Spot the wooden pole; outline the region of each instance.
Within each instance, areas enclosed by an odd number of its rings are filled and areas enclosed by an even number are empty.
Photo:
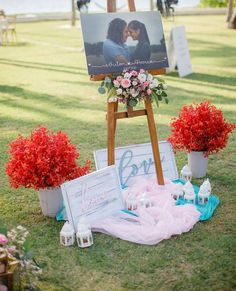
[[[147,113],[147,117],[149,130],[152,148],[154,159],[155,167],[157,176],[158,184],[160,185],[164,185],[164,181],[162,167],[161,162],[159,149],[158,142],[157,134],[156,130],[154,117],[152,107],[151,101],[149,100],[145,100],[145,106]]]

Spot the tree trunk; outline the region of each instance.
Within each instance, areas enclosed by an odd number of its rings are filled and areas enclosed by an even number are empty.
[[[107,0],[107,9],[108,13],[110,11],[116,11],[116,0]]]
[[[72,9],[71,22],[71,26],[75,26],[76,22],[76,16],[75,5],[74,0],[71,0]]]
[[[153,11],[154,9],[154,5],[153,0],[150,0],[150,11]]]
[[[236,10],[235,10],[233,15],[230,20],[228,24],[228,28],[235,29],[236,29]]]
[[[234,0],[228,0],[228,4],[227,17],[227,22],[231,22],[230,21],[232,17],[233,12],[233,8],[234,4],[233,5]]]

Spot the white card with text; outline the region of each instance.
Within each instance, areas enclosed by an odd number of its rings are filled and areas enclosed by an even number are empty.
[[[77,229],[77,225],[80,217],[85,216],[89,223],[108,217],[125,208],[122,197],[121,187],[116,167],[114,165],[73,180],[65,183],[61,185],[62,192],[68,219],[71,225],[73,225],[75,232]]]

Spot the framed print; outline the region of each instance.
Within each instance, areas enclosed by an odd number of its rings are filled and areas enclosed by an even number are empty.
[[[68,182],[61,185],[62,192],[66,210],[69,222],[77,232],[77,225],[80,217],[85,216],[87,220],[91,223],[114,214],[119,211],[124,209],[124,205],[122,196],[121,187],[116,167],[113,165]]]
[[[81,14],[81,20],[88,73],[91,75],[113,73],[118,73],[124,70],[155,69],[168,67],[168,61],[164,36],[160,12],[134,12],[85,14]]]

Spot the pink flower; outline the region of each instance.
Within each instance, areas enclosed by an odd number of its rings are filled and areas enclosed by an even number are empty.
[[[134,70],[132,70],[131,73],[132,76],[137,76],[138,74],[138,72]]]
[[[123,78],[122,76],[117,76],[116,80],[119,82],[121,82]]]
[[[6,245],[8,241],[7,237],[3,234],[0,234],[0,245]]]
[[[146,72],[145,71],[144,69],[140,69],[140,73],[142,74]]]
[[[146,82],[143,83],[143,86],[146,87],[150,84],[146,81]]]
[[[147,92],[148,95],[151,95],[152,94],[152,90],[150,89],[148,89]]]
[[[131,83],[132,82],[128,79],[123,79],[121,82],[121,84],[123,88],[127,88],[130,87]]]

